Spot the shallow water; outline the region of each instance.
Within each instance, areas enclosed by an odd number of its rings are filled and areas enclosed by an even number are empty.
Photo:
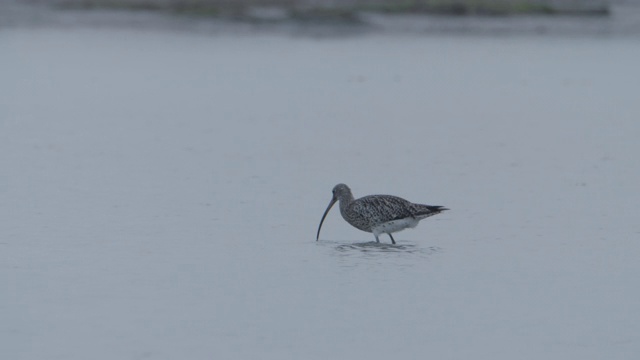
[[[0,299],[2,352],[11,359],[222,358],[388,359],[393,358],[593,359],[600,358],[633,359],[640,351],[640,321],[637,301],[640,246],[637,216],[640,184],[638,102],[640,42],[632,38],[561,38],[380,35],[322,40],[281,36],[214,35],[105,29],[10,29],[0,31],[0,159],[3,171],[0,175],[0,282],[7,291]],[[348,226],[334,210],[327,216],[320,241],[315,241],[316,230],[335,183],[349,183],[356,196],[386,192],[418,202],[446,205],[451,211],[423,221],[417,228],[395,234],[398,245],[372,242],[373,236]]]

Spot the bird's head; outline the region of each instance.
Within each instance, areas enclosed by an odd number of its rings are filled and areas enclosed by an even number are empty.
[[[342,200],[349,200],[354,199],[350,189],[347,185],[340,183],[335,186],[332,191],[332,198],[322,217],[321,221],[318,228],[316,242],[319,238],[320,231],[323,223],[328,213],[332,207],[337,201]]]

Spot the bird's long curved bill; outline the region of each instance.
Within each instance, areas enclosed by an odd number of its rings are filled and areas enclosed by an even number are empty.
[[[320,223],[318,228],[316,241],[318,241],[321,228],[322,225],[328,213],[337,200],[334,196],[329,204],[323,215]]]

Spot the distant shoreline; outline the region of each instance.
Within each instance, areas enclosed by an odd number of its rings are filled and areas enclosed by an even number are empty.
[[[358,22],[362,13],[393,14],[415,14],[457,16],[494,16],[539,15],[604,16],[608,16],[611,11],[609,1],[603,0],[580,1],[560,0],[414,0],[400,2],[387,0],[345,0],[337,2],[322,2],[306,0],[154,0],[54,0],[53,7],[68,9],[97,9],[150,11],[208,17],[229,18],[247,21],[263,21],[280,22],[284,21],[337,22]]]
[[[144,29],[159,29],[208,33],[262,33],[289,34],[297,36],[323,36],[336,37],[376,33],[425,35],[430,34],[477,35],[610,36],[640,36],[640,4],[623,0],[612,0],[608,2],[606,14],[584,13],[531,13],[503,14],[491,16],[487,13],[468,15],[435,14],[422,11],[391,12],[363,10],[352,12],[328,8],[315,13],[311,10],[293,10],[274,5],[264,6],[236,6],[233,12],[231,7],[223,12],[204,11],[202,6],[215,3],[221,0],[205,0],[183,3],[184,8],[171,10],[177,0],[132,0],[128,2],[112,0],[29,0],[0,0],[0,28],[31,27],[51,26],[56,27],[110,27]],[[266,0],[254,0],[240,4],[266,3]],[[302,5],[305,0],[301,2],[290,0],[290,4]],[[154,3],[156,7],[142,5]],[[201,11],[192,11],[200,6]],[[579,2],[583,5],[589,2]]]

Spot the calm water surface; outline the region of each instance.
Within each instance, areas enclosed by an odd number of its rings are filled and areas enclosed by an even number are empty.
[[[594,38],[379,35],[328,39],[294,38],[283,35],[218,35],[133,30],[58,28],[15,28],[0,30],[0,201],[0,282],[7,291],[0,299],[2,349],[10,359],[221,358],[387,359],[420,358],[566,359],[633,359],[640,351],[640,325],[637,284],[640,228],[637,221],[640,184],[638,102],[640,42],[630,37]],[[394,194],[418,202],[441,204],[453,209],[396,235],[399,244],[374,243],[372,235],[352,228],[333,210],[324,223],[322,237],[317,243],[314,235],[333,186],[341,181],[351,186],[356,197],[378,193]]]

